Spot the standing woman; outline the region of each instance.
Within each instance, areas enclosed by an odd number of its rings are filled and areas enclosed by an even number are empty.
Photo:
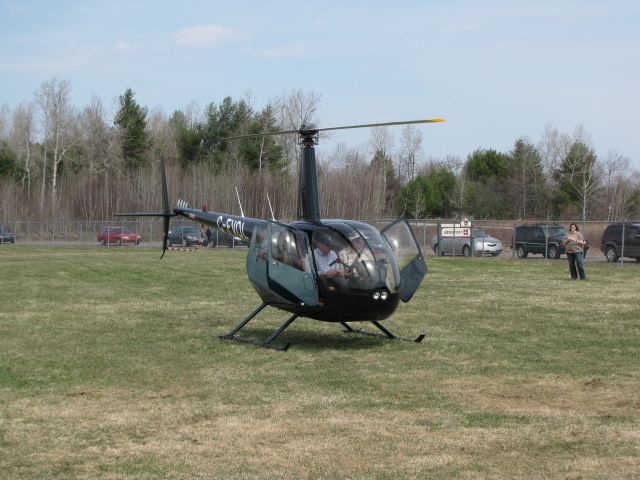
[[[571,279],[575,280],[579,278],[581,280],[586,280],[586,276],[584,268],[584,255],[583,257],[584,245],[587,243],[583,236],[579,231],[577,224],[571,223],[569,227],[569,231],[565,237],[563,242],[567,256],[569,264]]]

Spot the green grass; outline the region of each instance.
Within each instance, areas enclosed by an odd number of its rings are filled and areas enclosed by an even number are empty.
[[[590,282],[570,282],[565,261],[436,258],[430,261],[428,277],[412,301],[384,323],[403,337],[425,332],[428,338],[420,345],[341,333],[339,326],[300,318],[277,341],[294,343],[289,351],[281,352],[217,340],[260,302],[246,278],[243,252],[224,250],[168,253],[160,262],[159,251],[133,248],[42,248],[16,245],[0,248],[0,467],[2,478],[380,478],[638,478],[640,463],[640,265],[586,264]],[[288,316],[285,312],[266,311],[243,330],[244,335],[264,338]]]

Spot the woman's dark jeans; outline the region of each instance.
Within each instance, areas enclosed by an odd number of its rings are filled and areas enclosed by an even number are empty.
[[[571,277],[573,279],[577,279],[578,277],[582,280],[586,280],[586,274],[584,268],[584,261],[582,252],[578,252],[574,253],[567,253]]]

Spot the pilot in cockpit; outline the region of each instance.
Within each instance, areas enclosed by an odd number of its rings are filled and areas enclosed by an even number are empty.
[[[344,268],[337,254],[333,249],[334,243],[333,238],[329,235],[324,233],[319,236],[317,243],[318,247],[314,249],[314,254],[318,275],[326,277],[348,277],[349,273]]]

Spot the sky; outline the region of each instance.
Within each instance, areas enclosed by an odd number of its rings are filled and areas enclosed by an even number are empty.
[[[0,106],[32,101],[36,90],[52,77],[71,82],[71,103],[81,109],[97,95],[112,114],[116,111],[118,96],[131,87],[139,104],[169,114],[194,102],[201,107],[229,96],[236,100],[249,96],[257,109],[292,91],[312,92],[322,97],[316,117],[321,127],[442,117],[448,122],[421,126],[424,156],[438,159],[450,155],[464,159],[477,148],[509,152],[519,137],[538,144],[548,124],[570,135],[580,126],[590,134],[591,144],[601,158],[613,150],[631,159],[633,168],[640,169],[640,94],[640,1],[543,0],[532,1],[417,1],[241,1],[189,0],[162,2],[155,0],[98,1],[0,0]],[[353,148],[366,143],[371,132],[348,130],[334,134],[317,148],[326,151],[339,142]],[[400,130],[396,127],[391,131],[399,143]]]

